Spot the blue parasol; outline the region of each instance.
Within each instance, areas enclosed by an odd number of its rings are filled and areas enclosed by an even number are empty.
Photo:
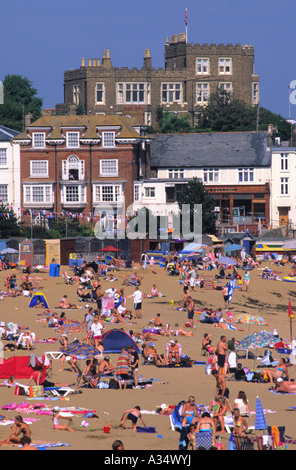
[[[67,355],[73,355],[77,356],[78,359],[84,359],[88,357],[96,356],[100,354],[100,350],[99,352],[95,347],[82,343],[72,343],[67,347],[61,348],[61,352],[62,352]]]
[[[265,418],[265,417],[261,402],[258,396],[257,395],[256,402],[256,409],[255,426],[255,430],[264,430],[268,428]]]

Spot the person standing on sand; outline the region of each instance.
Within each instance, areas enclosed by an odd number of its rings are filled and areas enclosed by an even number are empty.
[[[249,292],[250,277],[250,273],[247,271],[246,273],[245,271],[244,280],[246,287],[246,292]]]
[[[194,328],[194,302],[190,295],[187,299],[186,304],[186,306],[188,318],[191,328]]]
[[[135,291],[132,295],[132,296],[134,303],[135,315],[136,319],[141,319],[142,317],[142,302],[143,296],[141,291],[140,291],[138,286],[135,287]]]
[[[226,357],[228,348],[228,344],[226,336],[221,336],[216,349],[217,356],[218,370],[218,374],[221,375],[226,362]]]

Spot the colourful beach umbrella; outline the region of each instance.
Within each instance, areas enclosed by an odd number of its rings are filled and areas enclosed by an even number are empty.
[[[74,355],[78,357],[78,359],[83,359],[89,357],[96,356],[101,353],[94,347],[90,345],[88,345],[84,343],[73,343],[68,346],[69,347],[61,348],[61,352],[63,352],[67,355]]]
[[[267,325],[267,322],[261,317],[260,316],[247,313],[243,313],[245,314],[240,314],[235,317],[234,320],[235,323],[250,324],[260,325],[265,326]]]
[[[268,428],[265,418],[265,417],[262,405],[260,400],[258,396],[257,395],[256,402],[256,407],[255,426],[255,430],[264,430]]]
[[[274,345],[277,341],[277,340],[273,335],[272,333],[267,332],[264,330],[259,333],[255,333],[247,336],[237,345],[236,350],[247,350],[251,349],[264,348],[270,346],[274,346]]]

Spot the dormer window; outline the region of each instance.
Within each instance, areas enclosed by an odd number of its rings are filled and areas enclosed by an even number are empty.
[[[67,147],[72,148],[78,148],[79,146],[79,132],[67,132]]]
[[[45,132],[35,132],[32,134],[33,140],[33,147],[36,148],[45,148],[45,136],[46,136]]]
[[[102,135],[102,146],[105,148],[110,148],[115,147],[115,132],[103,132]]]

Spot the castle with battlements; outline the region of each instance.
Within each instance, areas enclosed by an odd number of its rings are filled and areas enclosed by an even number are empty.
[[[109,50],[104,50],[102,59],[87,59],[83,58],[79,69],[69,70],[64,73],[64,104],[57,104],[57,114],[67,114],[75,113],[78,107],[86,114],[113,114],[134,116],[141,123],[158,129],[157,112],[160,105],[164,110],[174,113],[179,116],[186,114],[192,126],[197,122],[200,106],[206,106],[210,95],[219,87],[233,94],[234,98],[240,99],[252,106],[259,105],[259,76],[254,73],[254,47],[249,45],[231,44],[187,44],[185,33],[166,38],[164,57],[166,62],[164,68],[153,68],[150,50],[146,49],[142,68],[113,67]]]

